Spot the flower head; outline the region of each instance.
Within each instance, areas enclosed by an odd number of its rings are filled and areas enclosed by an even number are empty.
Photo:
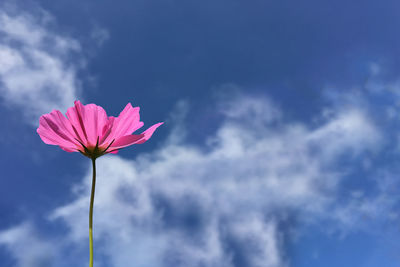
[[[131,134],[143,126],[143,122],[140,122],[139,107],[133,107],[129,102],[118,117],[108,116],[103,108],[94,104],[82,105],[80,101],[75,101],[75,105],[67,110],[66,117],[58,110],[53,110],[50,114],[45,114],[40,117],[39,125],[37,132],[45,144],[56,145],[68,152],[80,152],[90,158],[96,158],[108,153],[117,153],[119,149],[135,144],[141,144],[147,141],[151,137],[153,133],[162,123],[158,123],[150,127],[140,134],[135,135]]]

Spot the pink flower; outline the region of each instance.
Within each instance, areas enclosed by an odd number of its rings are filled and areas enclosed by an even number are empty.
[[[66,114],[67,118],[58,110],[53,110],[51,113],[40,116],[40,124],[37,131],[43,141],[47,144],[60,146],[64,150],[68,152],[80,152],[90,158],[96,158],[108,153],[117,153],[119,149],[135,144],[141,144],[147,141],[151,137],[153,133],[162,123],[158,123],[152,126],[140,134],[135,135],[131,134],[143,126],[143,122],[140,122],[139,107],[133,107],[129,102],[118,117],[108,116],[103,108],[94,104],[81,105],[80,101],[75,101],[75,106],[68,109]]]

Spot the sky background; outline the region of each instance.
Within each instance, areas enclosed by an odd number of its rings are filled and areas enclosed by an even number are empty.
[[[64,113],[74,100],[101,105],[109,115],[117,116],[128,102],[141,107],[141,118],[146,127],[161,121],[165,122],[147,143],[124,149],[116,155],[99,157],[94,217],[95,267],[309,267],[313,266],[400,267],[400,185],[398,160],[400,156],[400,34],[400,3],[396,1],[327,1],[219,0],[195,1],[191,0],[77,1],[4,1],[0,5],[0,151],[1,172],[0,185],[0,266],[9,267],[87,266],[89,257],[88,234],[88,211],[92,162],[78,153],[69,153],[43,143],[36,132],[40,116],[57,108]]]

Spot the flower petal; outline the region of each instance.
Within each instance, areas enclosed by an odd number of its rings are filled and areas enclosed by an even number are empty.
[[[76,140],[77,137],[74,131],[73,130],[71,123],[69,121],[60,111],[56,110],[55,111],[55,112],[50,113],[54,121],[58,121],[58,125],[61,126],[61,127],[66,135],[76,144],[78,144],[78,142]]]
[[[68,108],[66,114],[76,135],[80,142],[84,144],[85,146],[88,145],[87,135],[83,119],[84,115],[85,117],[84,111],[85,111],[84,107],[81,103],[81,102],[77,100],[77,101],[74,102],[75,106],[73,107]]]
[[[128,103],[124,109],[115,120],[112,131],[112,139],[116,139],[123,136],[132,134],[133,132],[143,126],[143,122],[140,122],[140,117],[139,113],[140,109],[139,107],[132,107],[131,103]]]
[[[43,131],[43,129],[39,129],[38,127],[37,132],[44,143],[51,145],[57,145],[64,149],[65,151],[66,149],[71,150],[68,152],[76,151],[78,150],[77,146],[74,145],[70,143],[66,142],[55,135],[50,133],[47,131]]]
[[[54,110],[50,114],[46,114],[40,117],[39,122],[39,127],[37,130],[37,132],[41,138],[46,144],[57,145],[70,149],[76,150],[78,145],[74,139],[75,136],[70,132],[71,128],[66,119],[61,114],[61,118],[59,113],[59,111]],[[61,119],[62,116],[65,120]]]
[[[105,146],[109,146],[107,145],[111,142],[111,138],[107,138],[110,136],[112,129],[112,128],[114,124],[115,117],[111,116],[109,116],[107,121],[103,128],[99,143],[100,146],[104,146],[102,145],[105,144]]]
[[[110,149],[117,149],[121,148],[135,144],[141,144],[147,141],[152,135],[157,128],[163,124],[164,123],[157,123],[149,128],[141,134],[139,135],[128,135],[117,138],[113,144],[112,145]]]
[[[150,127],[145,131],[141,134],[144,134],[145,135],[143,139],[138,142],[137,143],[137,144],[141,144],[145,142],[150,139],[153,134],[157,128],[163,124],[163,122],[159,122],[161,123],[158,123]]]
[[[94,104],[88,104],[82,107],[84,107],[84,116],[83,120],[87,136],[88,143],[92,145],[96,144],[97,140],[102,134],[102,132],[104,128],[108,121],[108,118],[106,113],[104,109],[101,107]]]
[[[141,140],[145,136],[142,134],[138,135],[129,135],[123,136],[115,140],[115,141],[110,148],[110,150],[112,150],[121,148],[132,145],[136,143]]]
[[[60,146],[61,149],[67,152],[76,152],[79,150],[76,149],[72,150],[74,149],[67,148]]]

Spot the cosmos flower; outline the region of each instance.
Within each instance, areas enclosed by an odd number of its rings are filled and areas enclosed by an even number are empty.
[[[140,134],[136,135],[131,134],[143,126],[143,122],[140,121],[139,111],[139,107],[133,107],[129,102],[118,117],[108,117],[103,108],[94,104],[81,105],[80,101],[75,101],[75,106],[68,109],[65,117],[60,111],[54,109],[51,113],[42,115],[39,121],[39,125],[37,132],[43,141],[47,144],[60,146],[64,150],[68,152],[80,152],[92,160],[93,175],[89,211],[89,267],[93,267],[93,209],[95,192],[96,176],[96,158],[108,153],[116,153],[120,149],[135,144],[141,144],[147,141],[158,127],[164,123],[158,123],[150,127]]]
[[[108,153],[117,153],[119,149],[135,144],[141,144],[147,141],[158,127],[164,123],[158,123],[150,127],[140,134],[131,134],[143,126],[143,122],[140,122],[139,107],[133,107],[129,102],[118,117],[108,116],[103,108],[97,105],[93,104],[82,105],[80,101],[75,101],[75,106],[68,109],[66,113],[67,119],[59,110],[54,110],[50,113],[41,116],[39,121],[40,125],[37,131],[44,143],[51,145],[57,145],[67,152],[80,152],[90,158],[96,158]]]

